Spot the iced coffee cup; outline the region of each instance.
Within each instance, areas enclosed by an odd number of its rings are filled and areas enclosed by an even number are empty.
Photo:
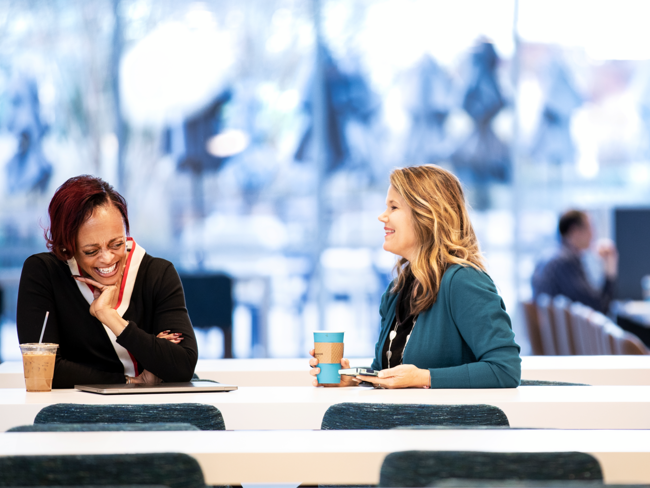
[[[23,361],[26,390],[29,392],[49,392],[52,388],[53,375],[55,363],[56,351],[59,344],[45,343],[27,343],[20,345]]]
[[[320,331],[314,331],[315,355],[319,362],[320,373],[316,376],[320,385],[339,385],[341,377],[338,372],[341,367],[341,361],[343,356],[344,346],[343,342],[344,332]]]

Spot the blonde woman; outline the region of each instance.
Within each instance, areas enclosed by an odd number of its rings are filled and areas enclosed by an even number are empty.
[[[385,211],[379,217],[385,229],[384,249],[401,257],[396,264],[397,276],[383,295],[380,306],[381,328],[372,368],[380,371],[379,377],[363,376],[343,377],[339,386],[354,386],[363,380],[384,388],[515,388],[520,382],[520,347],[515,343],[509,316],[493,282],[487,273],[468,214],[461,185],[454,175],[434,164],[398,169],[391,173]],[[319,374],[318,361],[314,356],[310,361],[312,376]],[[349,368],[349,361],[343,358],[342,367]]]

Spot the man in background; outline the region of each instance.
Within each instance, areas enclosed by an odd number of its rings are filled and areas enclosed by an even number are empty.
[[[537,264],[532,278],[533,296],[535,300],[541,294],[546,294],[552,296],[563,295],[575,302],[579,302],[603,313],[607,313],[614,293],[614,287],[618,269],[618,253],[612,241],[600,241],[597,246],[597,253],[602,258],[605,278],[601,289],[597,289],[589,282],[581,260],[582,253],[590,248],[593,237],[593,231],[589,217],[586,213],[576,210],[571,210],[564,213],[560,218],[558,228],[561,239],[561,246],[552,257]]]

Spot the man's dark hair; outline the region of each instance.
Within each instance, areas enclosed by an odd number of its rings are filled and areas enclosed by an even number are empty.
[[[571,230],[577,227],[582,227],[587,221],[587,215],[585,212],[577,210],[570,210],[562,214],[560,218],[558,228],[560,235],[562,238],[566,237]]]

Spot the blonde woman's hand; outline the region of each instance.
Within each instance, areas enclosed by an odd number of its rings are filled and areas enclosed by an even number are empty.
[[[313,386],[319,386],[318,379],[315,377],[320,373],[320,369],[318,366],[319,362],[315,355],[315,351],[313,348],[309,353],[312,357],[309,361],[311,368],[310,373],[314,378],[312,382]],[[334,386],[343,387],[358,386],[360,382],[356,377],[351,376],[347,376],[341,375],[341,379],[339,385],[325,385],[328,386]],[[350,368],[349,360],[344,358],[341,361],[341,368],[344,369]]]
[[[430,386],[430,373],[428,369],[420,369],[413,365],[406,364],[379,371],[378,377],[360,375],[355,378],[366,381],[383,388],[391,389],[415,387],[424,388]]]
[[[169,329],[165,331],[161,332],[156,336],[158,338],[165,339],[173,343],[178,344],[183,340],[184,340],[184,337],[182,337],[182,333],[171,333]]]

